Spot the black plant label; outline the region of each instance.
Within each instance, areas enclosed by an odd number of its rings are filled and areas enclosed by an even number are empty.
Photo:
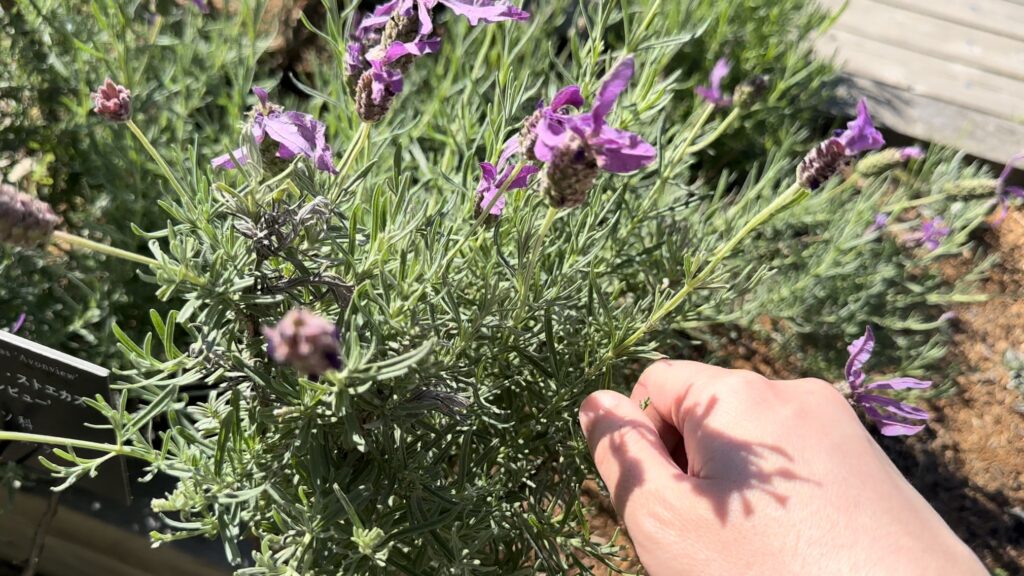
[[[109,444],[115,441],[113,431],[94,427],[107,423],[99,412],[85,403],[86,398],[94,399],[98,394],[110,402],[109,370],[0,330],[0,430],[75,439]],[[124,464],[121,458],[115,458],[101,466],[95,478],[83,478],[77,485],[94,493],[118,501],[126,501],[128,497]],[[50,474],[37,461],[42,455],[52,462],[65,463],[49,453],[55,446],[0,440],[0,463],[11,462],[22,464],[29,470]],[[76,449],[74,453],[87,458],[102,456],[100,453]]]

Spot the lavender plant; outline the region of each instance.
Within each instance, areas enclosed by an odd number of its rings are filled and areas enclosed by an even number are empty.
[[[954,185],[964,171],[953,163],[896,152],[900,162],[881,169],[870,152],[884,145],[865,108],[838,136],[803,145],[808,130],[793,128],[750,174],[707,177],[718,148],[738,131],[769,124],[788,89],[806,77],[809,65],[786,62],[772,69],[719,71],[697,95],[706,70],[681,70],[689,51],[727,29],[691,18],[705,3],[595,2],[579,7],[582,26],[560,29],[574,1],[553,0],[521,9],[505,1],[394,1],[366,16],[326,1],[321,37],[335,58],[299,81],[314,100],[300,113],[276,90],[238,83],[235,104],[252,88],[251,114],[237,125],[238,146],[201,147],[184,170],[125,111],[145,109],[147,96],[125,79],[97,91],[96,112],[115,122],[105,129],[132,133],[167,184],[167,227],[143,235],[155,257],[136,256],[171,311],[151,313],[152,333],[140,341],[114,328],[128,365],[117,373],[123,403],[89,402],[109,420],[113,440],[107,444],[0,431],[0,438],[57,445],[47,465],[68,484],[121,455],[179,479],[176,490],[151,504],[168,525],[152,535],[156,543],[191,537],[219,537],[240,574],[560,574],[612,560],[617,549],[593,539],[577,492],[591,465],[575,422],[579,401],[592,390],[622,385],[637,363],[660,357],[663,347],[708,327],[745,324],[768,312],[807,332],[820,326],[835,350],[867,322],[905,332],[926,328],[894,325],[944,294],[921,289],[901,264],[932,261],[962,246],[995,197],[964,196]],[[943,217],[950,231],[933,250],[921,251],[900,235],[920,226],[922,217]],[[873,409],[903,405],[865,392],[861,350],[847,376],[854,401]],[[862,265],[873,257],[884,271],[868,277]],[[251,558],[240,552],[242,539],[257,543]],[[962,294],[930,278],[952,300]],[[856,298],[882,300],[859,307]],[[759,73],[772,72],[770,89]]]

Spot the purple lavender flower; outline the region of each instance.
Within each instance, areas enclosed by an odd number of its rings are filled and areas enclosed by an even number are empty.
[[[317,377],[333,369],[340,369],[342,365],[338,330],[333,323],[307,310],[296,308],[288,312],[275,327],[262,327],[263,334],[267,341],[267,354],[275,362],[282,364],[289,364],[301,373]]]
[[[16,334],[23,326],[25,322],[27,317],[26,313],[22,312],[16,320],[14,324],[10,327],[9,332],[12,334]]]
[[[482,176],[476,192],[478,199],[477,212],[481,213],[487,209],[490,216],[497,218],[502,215],[506,202],[504,195],[508,190],[523,189],[529,185],[529,179],[540,171],[538,167],[526,165],[522,166],[514,178],[510,179],[515,169],[515,165],[509,162],[514,151],[504,151],[496,167],[486,161],[480,164]]]
[[[131,92],[123,86],[115,83],[108,77],[102,85],[91,95],[94,105],[94,112],[105,119],[114,122],[126,122],[131,118],[132,108]]]
[[[201,13],[206,14],[210,13],[210,8],[205,0],[193,0],[194,5]]]
[[[949,235],[950,229],[944,225],[944,221],[942,217],[922,220],[920,230],[912,236],[911,240],[916,244],[923,246],[930,251],[936,250],[940,245],[942,240]]]
[[[919,146],[913,146],[909,147],[897,148],[900,162],[906,162],[912,159],[921,159],[926,155],[925,150]]]
[[[570,116],[559,113],[546,113],[541,116],[534,131],[537,138],[533,149],[537,159],[547,164],[545,175],[546,184],[544,191],[551,205],[557,207],[574,207],[584,202],[600,170],[621,174],[636,171],[653,162],[657,155],[656,149],[638,135],[609,126],[605,121],[620,95],[626,88],[634,73],[634,58],[628,57],[614,69],[600,88],[590,112]],[[563,91],[563,99],[575,100],[575,92]]]
[[[727,107],[732,105],[733,99],[723,94],[721,87],[721,82],[731,69],[731,64],[726,58],[720,58],[716,63],[709,76],[710,86],[702,85],[697,87],[695,91],[699,96],[709,103],[719,108]]]
[[[253,111],[250,126],[251,132],[257,144],[262,144],[268,135],[277,145],[276,158],[289,161],[301,155],[313,160],[317,169],[333,174],[338,174],[333,162],[331,147],[326,142],[326,126],[308,114],[292,111],[285,111],[279,106],[269,103],[267,91],[259,87],[253,87],[252,91],[257,97],[260,103]],[[242,164],[248,163],[249,159],[245,148],[239,148],[228,154],[216,157],[212,161],[213,167],[221,169],[232,169],[236,167],[231,155]]]
[[[571,116],[551,114],[542,117],[536,129],[538,137],[534,151],[540,161],[553,162],[558,151],[571,147],[576,140],[582,142],[586,151],[601,169],[609,172],[623,174],[638,170],[653,162],[658,154],[655,148],[636,134],[606,125],[605,119],[612,110],[618,98],[625,90],[634,73],[634,58],[628,57],[615,68],[601,87],[590,112]]]
[[[886,213],[878,213],[875,217],[872,225],[869,227],[868,232],[871,233],[877,232],[885,228],[888,223],[890,216]]]
[[[563,123],[575,112],[584,106],[585,102],[579,86],[573,85],[562,89],[555,96],[549,105],[545,105],[543,100],[538,102],[536,111],[524,121],[522,130],[506,142],[504,146],[503,156],[510,155],[521,151],[529,161],[538,161],[534,150],[537,143],[537,128],[542,120],[552,123]]]
[[[806,155],[797,169],[797,180],[809,190],[815,190],[836,174],[849,158],[869,150],[876,150],[882,147],[885,142],[881,134],[875,127],[868,111],[866,99],[861,99],[857,105],[858,117],[847,124],[847,129],[837,131],[833,137],[821,143]]]
[[[869,113],[866,99],[862,99],[858,102],[857,111],[857,118],[847,124],[847,129],[843,131],[836,137],[844,147],[846,155],[855,156],[869,150],[876,150],[882,147],[885,143],[884,139],[879,131],[875,127]]]
[[[871,357],[875,344],[875,339],[872,329],[868,325],[863,336],[848,346],[850,356],[845,368],[845,377],[850,389],[849,398],[852,404],[860,406],[867,416],[877,424],[881,433],[887,436],[912,435],[924,429],[924,424],[918,422],[927,420],[929,416],[926,411],[885,396],[869,393],[874,391],[928,388],[933,383],[906,377],[898,377],[865,385],[866,377],[862,370],[863,366]]]
[[[995,220],[993,224],[998,227],[1005,219],[1008,214],[1011,200],[1016,199],[1024,198],[1024,188],[1016,186],[1007,186],[1006,182],[1013,170],[1014,164],[1018,161],[1024,158],[1024,152],[1014,156],[1008,161],[996,182],[996,201],[998,208],[998,212]]]
[[[425,36],[433,33],[432,11],[440,4],[446,6],[458,15],[465,16],[473,27],[482,21],[490,23],[511,20],[525,20],[529,18],[529,13],[503,0],[393,0],[376,8],[372,15],[363,20],[361,27],[368,29],[382,29],[394,15],[408,18],[414,16],[419,20],[419,35]]]

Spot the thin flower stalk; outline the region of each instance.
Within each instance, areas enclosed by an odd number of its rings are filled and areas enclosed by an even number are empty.
[[[802,199],[806,194],[806,189],[797,181],[780,195],[770,204],[753,217],[723,245],[719,247],[700,273],[690,280],[662,306],[653,312],[646,322],[620,344],[607,352],[597,367],[613,360],[640,341],[646,334],[653,330],[662,319],[671,313],[694,291],[699,288],[711,277],[718,267],[748,235],[779,213]]]

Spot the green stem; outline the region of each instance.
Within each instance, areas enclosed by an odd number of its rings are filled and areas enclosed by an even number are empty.
[[[355,161],[357,157],[369,141],[369,137],[372,125],[364,122],[361,124],[355,140],[346,152],[341,164],[339,171],[339,177],[345,177],[348,173]]]
[[[0,431],[0,441],[24,442],[63,447],[84,449],[146,459],[141,451],[130,447],[99,443],[52,436],[18,432]]]
[[[53,239],[63,242],[75,247],[156,268],[162,266],[159,261],[149,257],[90,240],[76,235],[61,231],[54,231],[52,235]],[[185,278],[192,283],[200,286],[205,285],[205,280],[185,270]]]
[[[644,20],[636,30],[633,36],[633,40],[630,44],[629,50],[628,48],[626,53],[630,53],[636,50],[636,43],[653,23],[655,18],[660,10],[661,0],[655,0],[651,6]]]
[[[415,292],[406,301],[410,306],[415,304],[426,289],[436,277],[444,273],[464,246],[466,245],[490,214],[490,210],[507,191],[511,184],[526,166],[523,162],[517,164],[496,194],[491,199],[481,210],[479,215],[472,226],[456,245],[454,249],[448,252],[440,265],[431,269],[427,281],[421,283]]]
[[[692,154],[703,150],[712,144],[726,132],[736,121],[742,114],[742,109],[736,106],[716,129],[699,143],[685,149],[685,153]]]
[[[479,215],[471,228],[467,233],[459,242],[454,249],[448,253],[440,269],[437,269],[442,272],[447,269],[456,256],[471,238],[488,217],[493,206],[505,195],[513,181],[517,178],[527,164],[520,162],[515,167],[498,191],[485,206],[482,207]]]
[[[771,203],[752,218],[727,242],[719,247],[700,273],[687,282],[675,295],[651,315],[647,321],[623,342],[605,355],[604,360],[608,361],[613,359],[625,350],[636,344],[666,316],[676,309],[688,295],[698,288],[714,273],[717,268],[748,235],[793,202],[804,189],[798,182],[792,185]]]
[[[181,198],[188,198],[184,188],[171,170],[169,166],[145,135],[139,127],[135,124],[133,120],[129,119],[126,124],[131,131],[158,165],[166,178]]]
[[[689,151],[691,145],[696,138],[701,129],[705,126],[707,122],[716,109],[716,106],[712,104],[707,104],[697,122],[691,130],[681,146],[676,148],[676,152],[672,157],[670,163],[673,167],[681,161]]]
[[[520,317],[526,303],[528,293],[533,283],[533,278],[537,262],[540,256],[544,240],[558,214],[558,209],[554,207],[549,207],[539,232],[534,240],[526,265],[520,299],[516,314],[516,318]]]

